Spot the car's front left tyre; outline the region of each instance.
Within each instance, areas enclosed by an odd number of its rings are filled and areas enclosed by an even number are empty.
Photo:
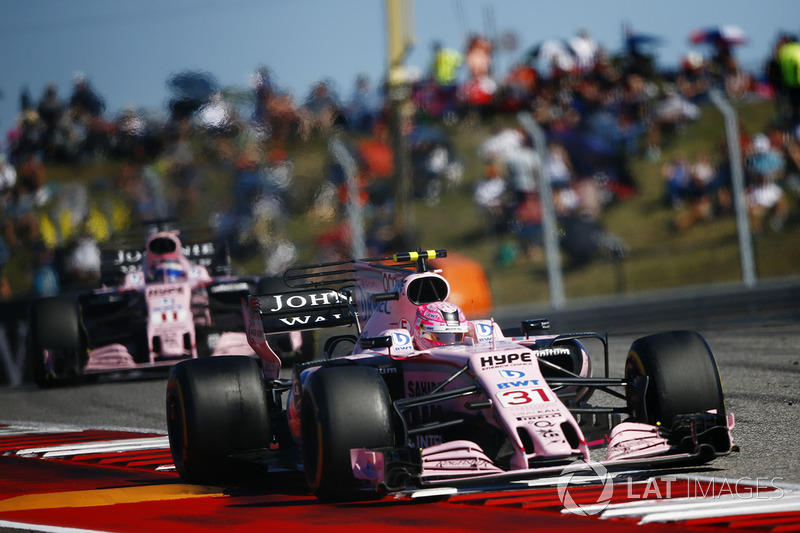
[[[350,451],[356,448],[377,448],[394,446],[395,433],[393,428],[392,405],[389,393],[385,383],[376,369],[364,366],[345,365],[339,366],[323,367],[309,375],[301,400],[302,455],[306,479],[310,488],[319,499],[339,501],[370,498],[379,495],[370,486],[354,477],[351,464]]]

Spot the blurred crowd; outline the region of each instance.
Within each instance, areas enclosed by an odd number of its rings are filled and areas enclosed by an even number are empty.
[[[0,160],[0,270],[24,250],[30,264],[31,295],[44,295],[99,280],[100,248],[121,233],[154,218],[206,222],[237,259],[258,258],[266,273],[278,274],[297,258],[298,251],[285,233],[288,219],[307,208],[330,223],[316,242],[319,260],[349,257],[355,232],[345,206],[357,205],[363,218],[363,240],[367,255],[380,255],[407,244],[395,230],[395,155],[388,128],[389,107],[386,86],[360,75],[345,98],[328,79],[315,83],[302,103],[279,86],[268,67],[255,70],[249,88],[238,93],[221,88],[207,72],[183,72],[167,81],[172,96],[166,118],[133,108],[110,113],[103,97],[84,74],[76,74],[68,97],[54,84],[47,85],[37,100],[26,87],[20,93],[18,122],[7,132]],[[728,152],[680,154],[661,162],[664,141],[698,119],[713,87],[737,102],[753,98],[774,100],[776,120],[769,131],[743,135],[748,205],[754,234],[780,230],[790,214],[789,196],[800,194],[800,45],[794,35],[779,35],[760,72],[743,70],[735,57],[737,42],[712,33],[695,38],[708,54],[690,51],[676,70],[659,70],[656,59],[657,37],[627,33],[623,51],[613,54],[583,29],[568,39],[542,41],[501,74],[495,66],[496,43],[480,35],[471,35],[461,49],[433,42],[427,68],[408,72],[409,95],[401,114],[410,159],[413,197],[435,206],[449,189],[471,185],[475,210],[484,218],[486,235],[498,241],[498,262],[505,265],[521,256],[537,261],[542,255],[541,179],[548,179],[553,191],[556,214],[567,237],[561,243],[574,268],[587,264],[600,250],[618,259],[625,253],[625,243],[602,228],[604,209],[639,193],[630,164],[636,157],[662,163],[665,208],[674,210],[674,227],[680,231],[732,209]],[[299,146],[341,140],[329,153],[321,173],[324,182],[305,205],[295,200],[298,187],[292,157]],[[467,169],[448,132],[479,122],[494,126],[478,148],[481,169]],[[91,163],[106,173],[87,183],[48,179],[49,168]],[[540,151],[527,131],[505,119],[527,111],[545,132],[547,148]],[[23,296],[2,278],[0,296]],[[203,194],[213,194],[213,209],[203,209]],[[218,175],[224,176],[222,190],[211,185]]]

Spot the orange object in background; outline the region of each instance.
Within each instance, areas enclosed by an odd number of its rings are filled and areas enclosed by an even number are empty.
[[[468,319],[474,319],[487,318],[492,311],[492,296],[488,280],[482,267],[478,262],[459,254],[448,252],[447,257],[440,260],[436,259],[429,261],[430,265],[434,268],[442,270],[442,274],[449,282],[451,289],[451,294],[448,300],[461,308]]]

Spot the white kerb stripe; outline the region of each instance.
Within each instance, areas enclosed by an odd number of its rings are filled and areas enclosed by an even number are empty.
[[[31,455],[43,455],[43,457],[58,457],[79,455],[107,453],[117,451],[124,451],[169,448],[169,440],[167,436],[162,437],[142,438],[67,444],[54,446],[22,449],[17,451],[16,455],[22,456]]]
[[[24,531],[32,531],[48,533],[106,533],[100,530],[94,530],[44,525],[0,520],[0,528],[5,529],[18,529]]]

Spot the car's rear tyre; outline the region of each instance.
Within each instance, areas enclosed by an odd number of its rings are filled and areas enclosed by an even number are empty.
[[[338,501],[360,499],[378,496],[376,492],[371,492],[366,484],[353,476],[349,451],[354,448],[373,448],[394,446],[394,436],[391,399],[384,381],[374,368],[361,366],[334,366],[319,369],[310,375],[304,389],[301,406],[302,453],[306,479],[310,488],[319,499]]]
[[[261,371],[255,359],[245,356],[221,356],[183,361],[173,368],[168,379],[166,405],[170,448],[176,469],[185,481],[200,484],[225,484],[243,481],[252,470],[240,456],[245,452],[263,450],[269,447],[271,437],[269,412],[266,389]]]
[[[715,359],[705,339],[695,331],[672,331],[643,337],[633,343],[628,354],[625,369],[625,378],[628,383],[626,393],[628,406],[635,420],[668,428],[672,427],[676,416],[703,413],[714,410],[721,415],[725,414],[724,398],[721,381]]]
[[[34,381],[41,387],[49,387],[74,383],[79,380],[87,355],[81,332],[79,311],[73,298],[61,296],[35,299],[30,308],[29,356],[31,362]]]

